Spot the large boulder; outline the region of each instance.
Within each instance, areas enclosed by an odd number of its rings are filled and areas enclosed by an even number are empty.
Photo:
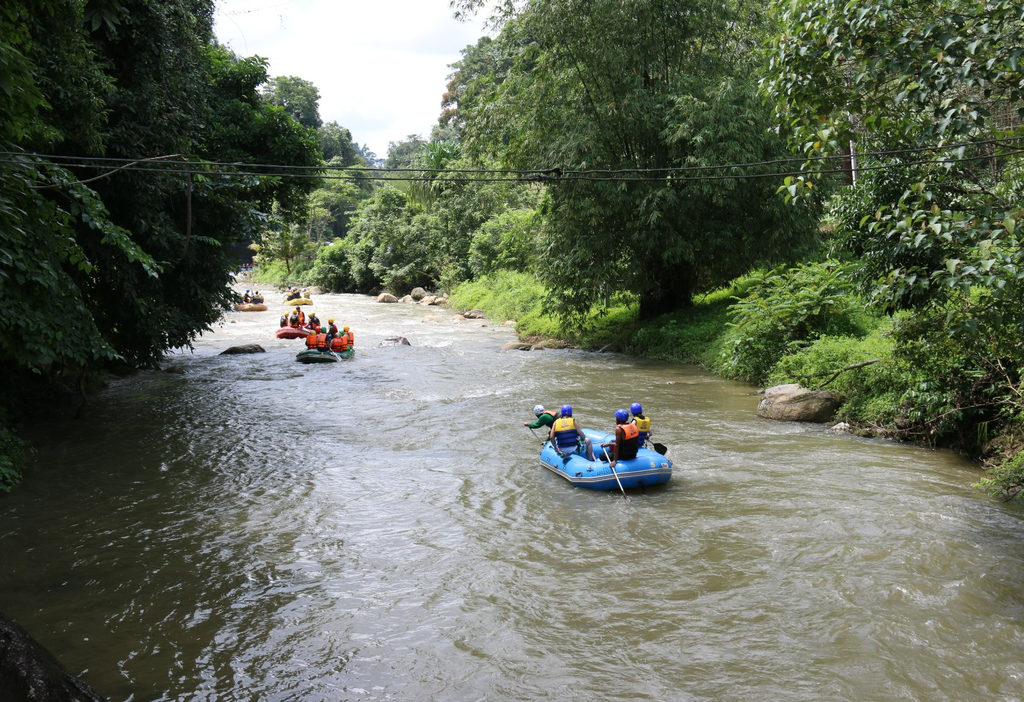
[[[432,305],[437,300],[437,296],[427,295],[419,300],[419,304],[424,305]]]
[[[461,316],[465,319],[485,319],[485,313],[480,310],[469,310],[471,311],[464,312]]]
[[[766,389],[757,411],[760,417],[782,421],[796,421],[821,423],[831,421],[843,400],[840,396],[832,392],[824,390],[811,391],[797,384],[786,384]]]
[[[387,293],[381,293],[377,298],[377,303],[397,303],[398,299],[394,295]]]
[[[426,297],[427,293],[424,289],[420,287],[416,287],[409,293],[413,300],[419,301]]]
[[[415,302],[411,296],[412,295],[406,295],[399,299],[399,302],[404,303],[411,303]]]
[[[379,347],[390,347],[407,345],[408,346],[412,346],[406,337],[391,337],[387,338],[380,342]]]
[[[261,346],[257,344],[248,344],[244,345],[230,347],[219,354],[222,355],[251,354],[256,353],[265,353],[265,349]]]
[[[18,625],[0,615],[0,700],[34,700],[40,702],[103,702],[103,698],[83,682],[71,675],[57,659]]]

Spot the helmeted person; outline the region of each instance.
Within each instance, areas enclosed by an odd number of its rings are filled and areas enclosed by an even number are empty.
[[[549,434],[549,439],[557,452],[561,455],[581,454],[585,452],[586,456],[589,461],[595,460],[591,442],[585,435],[573,417],[572,405],[566,404],[560,408],[560,417],[553,422]]]
[[[316,348],[322,352],[329,350],[330,346],[329,347],[330,342],[328,336],[322,329],[321,332],[316,335]]]
[[[639,432],[639,442],[641,447],[646,445],[651,435],[651,419],[643,414],[643,409],[640,403],[635,402],[630,405],[630,412],[632,415],[632,423],[635,424]]]
[[[298,311],[298,322],[300,327],[305,325],[306,320],[306,316],[300,308]]]
[[[288,325],[288,313],[286,312],[281,316],[280,321],[280,327],[284,327]]]
[[[294,307],[289,317],[289,325],[293,327],[299,327],[299,319],[298,312]]]
[[[264,303],[264,299],[260,291],[255,291],[251,299],[251,302],[256,303]]]
[[[311,310],[307,318],[307,322],[309,326],[314,327],[320,326],[320,321],[316,315],[314,311]]]
[[[558,411],[545,410],[544,406],[539,404],[532,409],[537,419],[533,422],[524,422],[523,425],[531,429],[537,429],[541,427],[551,427],[560,416]]]
[[[343,334],[333,337],[330,342],[330,347],[332,351],[339,352],[343,352],[348,350],[349,346],[347,337]]]
[[[602,448],[609,449],[611,466],[613,469],[619,460],[627,460],[635,458],[640,445],[639,438],[639,431],[635,424],[630,423],[629,413],[624,409],[617,409],[614,414],[616,422],[615,431],[615,442],[602,444]]]
[[[306,336],[305,341],[306,348],[311,350],[316,348],[317,344],[318,332],[314,331]]]
[[[350,330],[349,326],[344,326],[342,335],[345,336],[347,343],[348,347],[354,347],[354,334]]]
[[[286,297],[286,301],[297,299],[299,297],[299,293],[297,289],[293,287],[291,289]]]
[[[334,319],[329,317],[328,322],[328,327],[329,333],[333,336],[337,335],[338,330],[336,325],[334,323]]]
[[[251,300],[250,290],[248,288],[243,295],[242,298],[242,302],[245,303],[249,303]]]

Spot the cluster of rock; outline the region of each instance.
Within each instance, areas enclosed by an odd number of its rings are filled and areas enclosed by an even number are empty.
[[[381,293],[377,298],[377,302],[382,303],[396,303],[400,302],[404,303],[417,304],[428,306],[446,306],[448,301],[448,294],[439,295],[429,295],[423,288],[417,287],[412,290],[409,294],[399,298],[389,293]]]

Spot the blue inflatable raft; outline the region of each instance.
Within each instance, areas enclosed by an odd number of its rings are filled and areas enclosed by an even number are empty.
[[[603,456],[601,444],[614,442],[614,435],[584,428],[585,435],[591,440],[597,460],[593,462],[587,460],[585,455],[575,454],[565,457],[556,452],[550,441],[545,443],[540,456],[541,463],[545,468],[569,481],[572,485],[597,490],[618,490],[620,481],[624,489],[664,484],[672,477],[672,463],[666,457],[650,449],[640,448],[636,458],[617,462],[615,472],[618,476],[618,483],[607,461],[600,460]]]

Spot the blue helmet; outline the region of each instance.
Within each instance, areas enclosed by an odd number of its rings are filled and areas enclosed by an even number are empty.
[[[566,404],[561,407],[560,412],[563,417],[572,417],[573,410],[571,404]]]
[[[643,410],[640,403],[635,402],[630,405],[630,411],[633,415],[637,415],[642,414]]]
[[[627,422],[629,418],[629,415],[625,409],[619,409],[615,411],[614,415],[617,421],[623,423]]]

